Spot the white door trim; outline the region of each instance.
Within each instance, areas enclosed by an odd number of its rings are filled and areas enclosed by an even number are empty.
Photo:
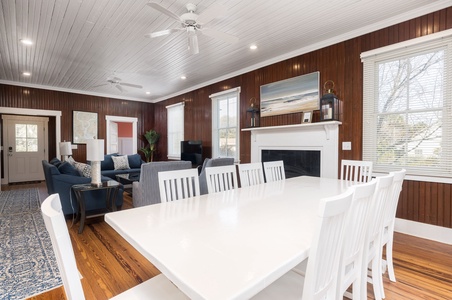
[[[18,115],[16,114],[35,116],[54,116],[56,119],[55,129],[56,133],[55,132],[56,140],[56,149],[57,157],[60,157],[58,144],[61,140],[61,121],[62,111],[47,110],[33,109],[18,108],[4,107],[0,107],[0,114],[5,114]],[[7,172],[4,172],[6,178],[2,178],[2,184],[8,184]],[[3,161],[6,161],[6,151],[3,151]],[[0,166],[1,169],[5,166]]]
[[[106,143],[107,147],[106,149],[107,153],[111,153],[110,145],[109,141],[110,133],[110,122],[118,122],[129,123],[133,123],[132,127],[133,131],[133,145],[132,143],[133,149],[133,153],[137,153],[137,126],[138,118],[133,117],[129,117],[115,116],[106,115]]]

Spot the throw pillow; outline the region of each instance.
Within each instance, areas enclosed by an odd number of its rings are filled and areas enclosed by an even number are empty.
[[[73,158],[74,157],[70,156],[64,161],[66,161],[72,165],[74,166],[76,162]]]
[[[140,155],[138,154],[134,154],[132,155],[128,155],[128,159],[129,167],[133,169],[140,168],[141,166],[142,160]]]
[[[113,156],[117,156],[119,155],[115,153],[113,154],[108,154],[104,156],[104,160],[102,161],[101,162],[101,170],[113,170],[114,168],[114,164],[112,158]]]
[[[91,177],[91,166],[87,164],[78,162],[75,162],[75,167],[80,173],[81,174],[85,177]]]
[[[49,163],[57,167],[59,167],[59,166],[62,162],[57,158],[53,158],[53,159],[49,161]]]
[[[122,155],[124,156],[112,156],[113,161],[115,170],[121,170],[130,169],[128,161],[127,155]]]
[[[65,174],[75,176],[80,176],[80,174],[75,167],[68,162],[67,161],[63,161],[58,167],[58,169],[61,174]]]

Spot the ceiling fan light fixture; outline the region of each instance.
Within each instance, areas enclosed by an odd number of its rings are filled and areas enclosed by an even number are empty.
[[[192,54],[198,54],[199,52],[199,48],[197,35],[194,33],[190,34],[190,32],[188,37],[189,43],[189,49]]]

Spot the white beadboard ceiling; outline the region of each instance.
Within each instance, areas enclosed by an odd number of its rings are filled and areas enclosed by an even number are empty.
[[[227,9],[224,15],[209,21],[206,26],[238,37],[239,41],[232,45],[202,34],[198,35],[200,53],[192,56],[187,49],[187,36],[185,32],[178,32],[162,37],[150,39],[145,37],[147,33],[179,27],[177,21],[146,5],[147,0],[0,0],[0,83],[43,88],[148,102],[155,102],[279,61],[435,11],[452,5],[452,0],[227,0],[152,0],[178,15],[186,12],[185,5],[190,2],[196,4],[198,15],[215,3],[223,4]],[[123,83],[142,85],[142,89],[124,86],[123,92],[110,85],[95,87],[104,84],[113,75],[121,79]],[[25,46],[18,41],[27,38],[33,40],[33,46]],[[259,48],[253,52],[248,48],[253,43]],[[32,74],[28,78],[22,74],[25,70]]]

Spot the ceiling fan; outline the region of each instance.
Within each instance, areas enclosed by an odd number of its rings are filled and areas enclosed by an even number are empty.
[[[225,42],[232,44],[238,41],[238,38],[232,35],[213,29],[204,27],[204,25],[219,16],[220,16],[227,10],[225,6],[217,3],[213,4],[199,15],[195,13],[197,6],[189,2],[186,6],[188,12],[179,16],[163,7],[159,3],[150,2],[146,4],[155,9],[180,22],[182,27],[178,28],[174,28],[151,33],[144,35],[147,37],[154,38],[180,31],[186,31],[188,36],[188,47],[191,54],[195,54],[199,53],[199,50],[197,33],[201,32],[205,35],[222,40]]]
[[[94,88],[104,86],[108,86],[108,85],[112,86],[116,88],[121,92],[123,92],[125,91],[122,86],[125,86],[135,88],[140,88],[141,90],[142,86],[140,85],[139,85],[128,83],[124,83],[121,78],[115,76],[111,76],[106,79],[107,83],[102,84],[94,86],[91,86]]]

